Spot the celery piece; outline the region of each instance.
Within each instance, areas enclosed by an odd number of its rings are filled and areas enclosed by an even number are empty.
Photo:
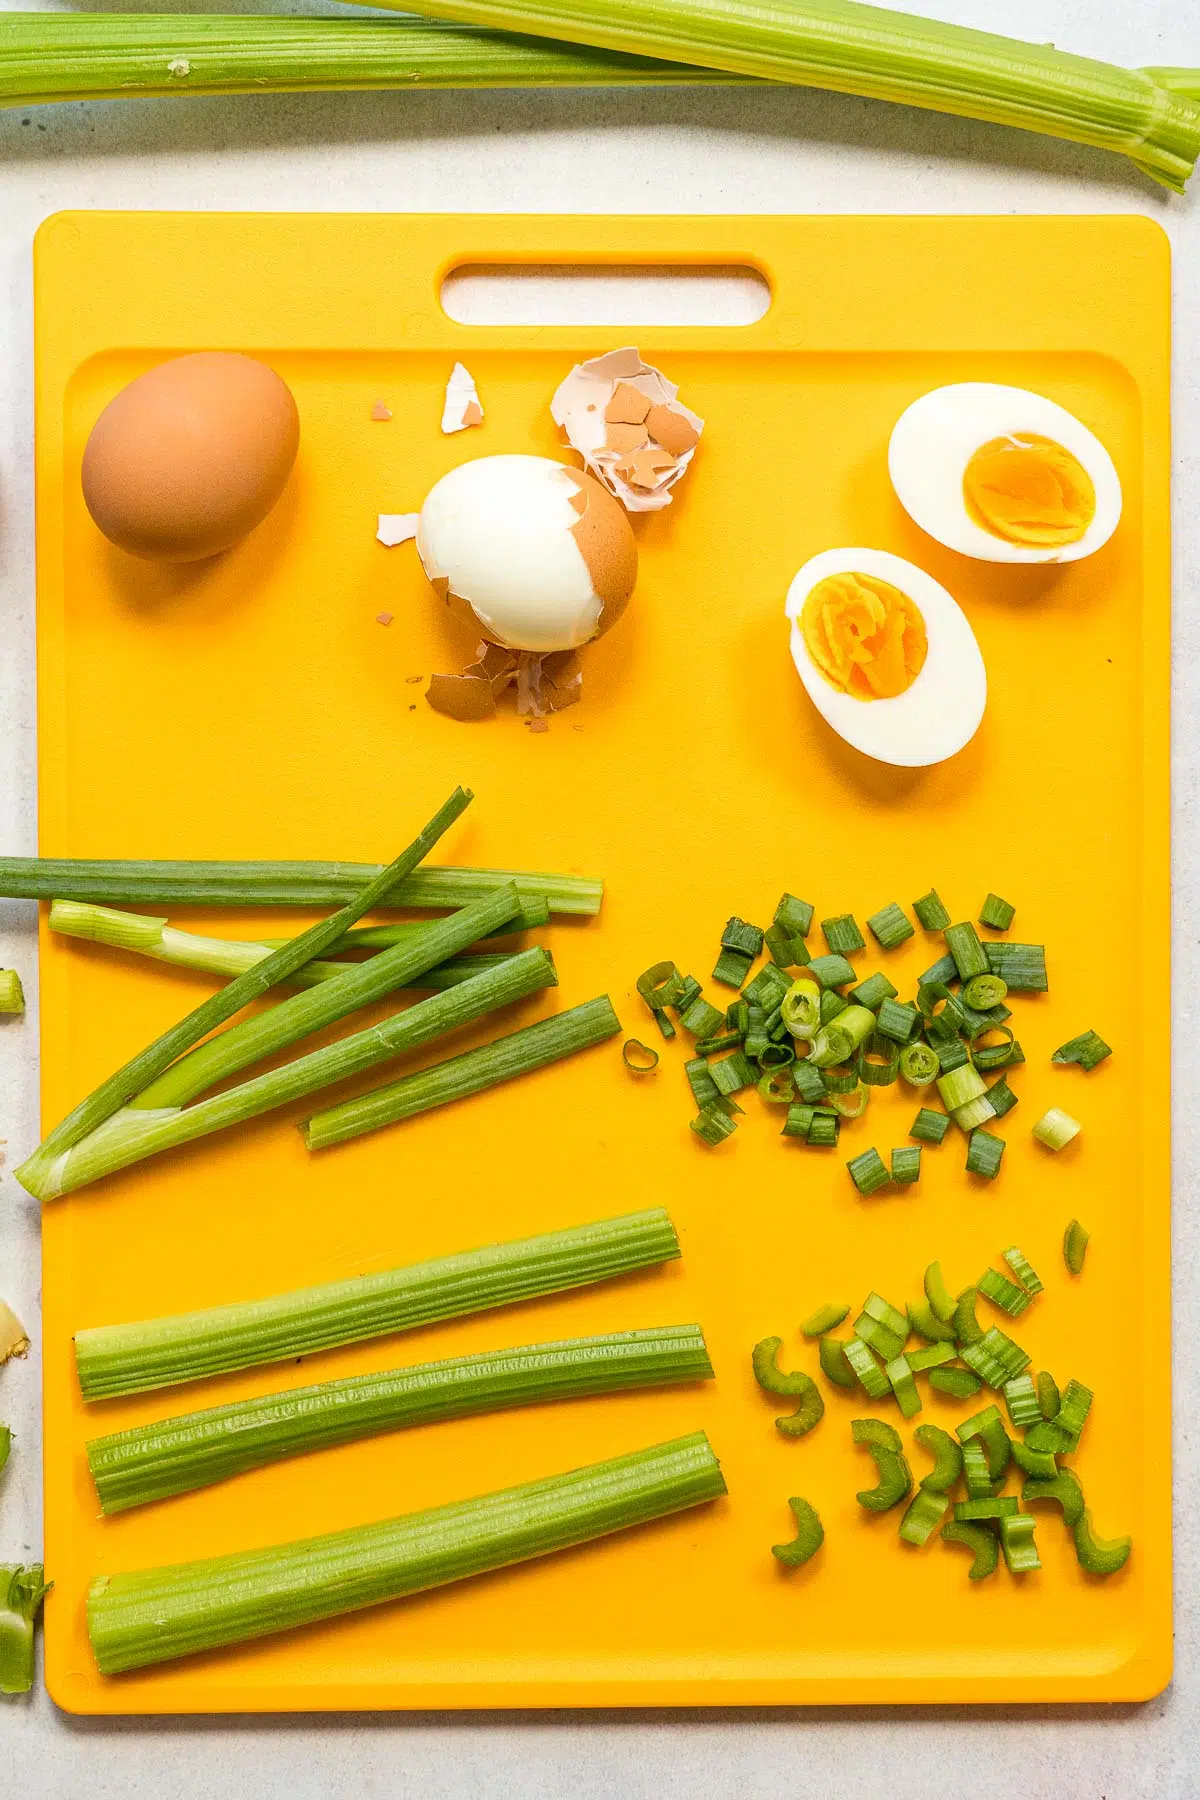
[[[29,1349],[29,1338],[16,1315],[4,1300],[0,1300],[0,1367],[12,1357],[24,1357]]]
[[[91,1583],[87,1605],[88,1634],[101,1673],[110,1675],[290,1629],[538,1557],[716,1499],[726,1491],[719,1464],[703,1431],[563,1474],[386,1521],[305,1540],[188,1563],[100,1576]]]
[[[32,1686],[34,1669],[34,1626],[44,1598],[52,1585],[45,1583],[42,1565],[0,1565],[0,1694],[14,1695],[28,1692]]]
[[[0,1015],[19,1015],[25,1012],[25,998],[19,974],[13,969],[0,970]]]

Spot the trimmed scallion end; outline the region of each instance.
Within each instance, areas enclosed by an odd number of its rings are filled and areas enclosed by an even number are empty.
[[[1076,1064],[1088,1073],[1112,1053],[1111,1048],[1094,1030],[1089,1029],[1060,1046],[1052,1055],[1051,1063],[1063,1065]]]
[[[783,929],[790,937],[804,939],[809,935],[814,914],[814,907],[809,903],[785,892],[774,911],[773,924]]]
[[[1009,929],[1015,916],[1015,907],[994,893],[989,891],[978,915],[979,923],[991,929],[1005,931]]]
[[[951,922],[951,916],[935,889],[931,889],[924,896],[912,902],[912,909],[924,930],[932,932],[943,931]]]
[[[850,1306],[831,1302],[817,1309],[800,1326],[801,1334],[807,1338],[819,1338],[831,1332],[849,1316]]]
[[[867,925],[881,947],[886,950],[894,949],[909,938],[915,935],[914,927],[898,903],[893,902],[868,917]]]
[[[0,1015],[19,1015],[25,1012],[25,999],[20,976],[15,970],[5,969],[0,971]]]
[[[977,975],[989,972],[988,954],[971,922],[967,921],[949,926],[945,929],[944,935],[948,950],[953,959],[958,976],[964,983]]]
[[[986,967],[1005,981],[1009,991],[1046,992],[1048,988],[1044,946],[1013,943],[1005,940],[989,940],[984,947],[986,955]]]
[[[1032,1126],[1032,1135],[1036,1140],[1051,1151],[1058,1152],[1079,1135],[1083,1127],[1063,1110],[1052,1107]]]
[[[921,1169],[921,1147],[918,1145],[894,1147],[891,1153],[890,1164],[890,1175],[892,1182],[901,1185],[913,1184],[919,1181]]]
[[[865,938],[851,913],[821,920],[821,928],[829,953],[845,957],[865,949]]]
[[[1077,1219],[1072,1219],[1065,1230],[1063,1242],[1063,1254],[1065,1263],[1070,1273],[1077,1275],[1081,1274],[1090,1237],[1088,1232]]]
[[[918,1112],[909,1132],[909,1136],[935,1145],[941,1145],[951,1122],[949,1115],[932,1109],[922,1107]]]
[[[847,1162],[847,1169],[860,1195],[869,1196],[888,1184],[890,1179],[888,1169],[874,1146]]]

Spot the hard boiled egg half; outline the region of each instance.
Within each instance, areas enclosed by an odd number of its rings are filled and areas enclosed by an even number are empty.
[[[969,382],[944,386],[922,396],[903,413],[891,433],[888,456],[890,476],[898,498],[915,523],[947,548],[980,560],[1013,563],[1073,562],[1098,550],[1114,534],[1122,512],[1121,486],[1113,461],[1096,436],[1067,410],[1042,395],[1007,385]]]
[[[963,748],[979,727],[986,700],[986,673],[977,641],[961,607],[937,581],[908,561],[884,551],[862,548],[828,549],[802,566],[789,587],[785,610],[791,622],[790,653],[811,700],[831,728],[856,749],[878,761],[916,768],[940,762]]]

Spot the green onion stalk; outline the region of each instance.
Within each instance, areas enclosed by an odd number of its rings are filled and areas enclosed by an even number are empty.
[[[87,1605],[89,1638],[101,1673],[112,1675],[351,1612],[571,1547],[717,1499],[726,1492],[718,1461],[703,1431],[579,1469],[475,1498],[307,1540],[169,1567],[102,1575],[91,1583]]]

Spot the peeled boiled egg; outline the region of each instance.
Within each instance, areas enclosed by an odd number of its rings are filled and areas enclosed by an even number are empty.
[[[431,584],[453,612],[489,640],[510,649],[540,654],[575,649],[609,629],[625,609],[637,578],[637,549],[624,508],[592,476],[545,458],[514,454],[478,458],[458,466],[435,484],[420,511],[416,540],[419,557]]]
[[[823,551],[800,569],[789,588],[784,612],[791,621],[790,653],[811,700],[831,728],[856,749],[877,760],[900,766],[924,767],[955,755],[973,736],[983,716],[987,687],[983,660],[971,626],[955,600],[936,580],[910,562],[887,552],[863,547]]]
[[[83,494],[92,519],[109,540],[137,557],[170,562],[196,561],[226,550],[260,524],[279,499],[295,461],[299,440],[298,412],[289,388],[272,368],[248,355],[203,351],[171,359],[135,378],[108,403],[91,430],[82,461]]]
[[[972,382],[945,386],[925,394],[904,411],[891,433],[888,456],[890,477],[901,504],[919,526],[946,547],[980,560],[1019,563],[1064,563],[1090,555],[1108,541],[1119,523],[1122,505],[1120,481],[1110,455],[1093,433],[1068,411],[1046,397],[1014,386]]]

